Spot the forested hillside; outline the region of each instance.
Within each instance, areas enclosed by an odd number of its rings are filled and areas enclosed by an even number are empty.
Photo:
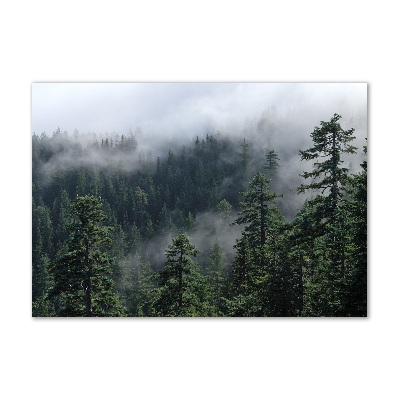
[[[305,148],[298,149],[294,154],[283,154],[251,136],[234,139],[219,132],[210,132],[190,140],[174,140],[154,153],[147,147],[145,151],[136,135],[89,135],[69,134],[58,129],[52,136],[32,135],[32,296],[34,316],[254,316],[281,317],[318,316],[367,316],[367,175],[366,146],[360,150],[353,146],[354,129],[343,130],[336,113],[329,121],[320,123],[311,134]],[[288,162],[296,156],[303,168],[298,171]],[[349,165],[357,163],[364,152],[361,168],[353,169]]]

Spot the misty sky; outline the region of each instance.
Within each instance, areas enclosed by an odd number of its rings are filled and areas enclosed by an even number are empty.
[[[256,120],[263,116],[272,116],[290,127],[294,126],[308,135],[321,120],[329,120],[335,112],[343,116],[342,122],[350,121],[362,137],[366,137],[367,125],[367,83],[361,83],[33,83],[32,88],[32,132],[39,134],[43,132],[50,134],[58,128],[72,134],[76,128],[81,133],[93,132],[125,134],[139,126],[145,134],[168,135],[180,134],[189,137],[203,133],[208,129],[218,130],[228,134],[241,130],[246,122]]]

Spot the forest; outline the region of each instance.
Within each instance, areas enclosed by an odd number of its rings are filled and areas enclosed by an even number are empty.
[[[239,138],[211,131],[187,140],[177,138],[155,151],[141,145],[139,132],[129,132],[125,135],[85,134],[62,132],[59,127],[51,136],[32,134],[32,316],[38,317],[367,317],[367,144],[360,150],[353,145],[354,129],[344,130],[340,123],[341,115],[335,114],[327,121],[318,121],[305,147],[292,154],[279,152],[265,141],[255,141],[252,135]],[[303,168],[299,172],[289,164],[295,156]]]

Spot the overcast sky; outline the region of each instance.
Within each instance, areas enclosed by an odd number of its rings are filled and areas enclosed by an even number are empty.
[[[140,126],[144,133],[165,135],[179,133],[192,137],[209,128],[229,133],[242,128],[246,121],[259,119],[264,114],[272,113],[285,123],[292,125],[298,124],[303,129],[311,129],[322,120],[327,120],[335,113],[342,115],[344,121],[352,120],[362,131],[361,135],[366,138],[367,114],[367,84],[363,83],[33,83],[32,88],[32,132],[50,134],[58,128],[71,134],[76,128],[80,132],[110,133],[115,132],[123,134]]]

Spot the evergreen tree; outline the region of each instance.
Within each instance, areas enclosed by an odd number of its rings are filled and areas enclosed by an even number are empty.
[[[343,207],[343,200],[346,185],[349,181],[349,169],[341,166],[343,165],[342,154],[352,154],[356,152],[356,148],[349,143],[356,137],[352,136],[355,129],[343,130],[338,121],[342,117],[335,113],[329,122],[320,121],[321,127],[315,127],[311,136],[315,145],[306,151],[300,151],[301,160],[316,160],[313,164],[314,169],[310,172],[304,172],[301,176],[305,178],[312,178],[311,183],[303,184],[297,189],[299,193],[311,190],[320,192],[308,202],[309,210],[313,210],[311,218],[315,227],[313,241],[314,254],[312,258],[317,259],[316,268],[312,274],[311,281],[306,283],[310,292],[308,308],[310,315],[339,316],[346,315],[345,309],[346,253],[345,215]]]
[[[245,139],[243,139],[243,143],[241,145],[242,149],[241,160],[241,165],[244,173],[248,172],[247,171],[248,166],[249,162],[249,146],[248,142],[247,144]]]
[[[257,277],[259,273],[257,266],[254,262],[253,253],[248,238],[243,234],[234,247],[236,250],[236,255],[233,263],[230,292],[230,299],[228,303],[229,315],[240,317],[260,315],[261,311],[260,303],[257,294]]]
[[[228,221],[229,220],[231,216],[232,208],[231,204],[225,199],[222,199],[217,206],[217,211],[219,215],[224,221]]]
[[[129,237],[128,242],[129,247],[130,245],[130,251],[133,253],[140,252],[142,244],[142,237],[138,228],[135,223],[131,226],[130,231],[128,237]]]
[[[206,274],[208,278],[211,290],[211,302],[217,310],[219,310],[220,315],[223,315],[225,306],[224,297],[226,296],[227,282],[227,268],[226,257],[224,252],[218,240],[216,239],[209,253],[206,265]]]
[[[70,201],[69,196],[66,190],[62,189],[59,196],[54,200],[52,210],[52,216],[54,227],[54,239],[55,245],[57,249],[63,251],[62,247],[68,238],[68,228],[70,213]]]
[[[289,250],[287,254],[290,263],[294,272],[294,308],[298,316],[309,315],[308,310],[306,313],[305,308],[309,308],[310,301],[312,297],[309,292],[311,288],[309,284],[318,264],[318,260],[315,251],[315,242],[314,238],[319,235],[319,222],[314,220],[315,210],[310,203],[306,201],[293,220],[288,226],[286,239],[287,241],[286,246]]]
[[[367,316],[367,160],[361,164],[362,168],[362,173],[353,175],[348,186],[348,197],[345,201],[346,223],[346,230],[348,237],[348,252],[349,260],[346,277],[347,278],[346,303],[345,314],[353,317]],[[367,147],[364,145],[364,153],[367,154]]]
[[[176,230],[176,228],[172,220],[171,215],[168,209],[167,208],[166,204],[164,204],[160,214],[158,228],[161,233],[166,234],[164,233],[169,233]]]
[[[49,259],[53,254],[52,248],[53,232],[49,209],[45,205],[33,207],[32,220],[33,225],[32,236],[32,245],[33,249],[32,256],[32,264],[33,268],[32,273],[32,300],[36,301],[39,297],[43,297],[48,289],[49,273],[48,269]]]
[[[155,284],[153,278],[154,273],[149,262],[144,260],[136,251],[133,257],[130,257],[125,260],[124,277],[122,290],[124,302],[128,311],[128,316],[150,316],[154,315],[154,311],[152,309],[152,300]]]
[[[160,316],[207,316],[212,314],[212,309],[208,302],[208,296],[206,282],[204,278],[199,272],[196,265],[191,257],[195,257],[199,254],[199,250],[189,242],[187,235],[181,234],[174,239],[166,252],[166,263],[164,269],[159,273],[158,278],[159,288],[156,296],[155,307]]]
[[[100,139],[91,133],[82,142],[77,134],[70,137],[59,129],[52,135],[32,136],[32,291],[34,316],[70,315],[86,315],[87,279],[84,252],[83,230],[74,211],[71,221],[70,202],[77,195],[101,195],[105,220],[98,223],[99,229],[106,225],[114,229],[106,234],[114,243],[109,247],[106,239],[94,242],[89,252],[90,265],[100,273],[91,279],[93,310],[101,308],[94,286],[104,278],[110,278],[110,293],[118,295],[130,315],[203,315],[266,316],[366,316],[367,308],[367,166],[365,161],[362,173],[351,174],[351,168],[344,168],[343,154],[356,151],[351,145],[352,130],[344,131],[339,124],[340,117],[335,114],[330,122],[323,123],[313,131],[313,147],[299,153],[310,168],[301,175],[306,179],[298,190],[312,194],[288,225],[278,208],[288,209],[288,199],[279,200],[274,192],[287,184],[276,180],[280,159],[270,146],[263,157],[262,149],[251,151],[247,140],[232,141],[209,132],[192,143],[171,143],[171,149],[157,159],[137,150],[137,144],[132,135]],[[160,285],[150,278],[157,265],[152,253],[154,241],[169,234],[185,233],[189,235],[215,237],[228,231],[233,218],[232,209],[240,212],[236,221],[244,231],[234,247],[235,257],[228,260],[229,272],[221,273],[220,265],[227,264],[220,244],[216,241],[200,259],[201,273],[193,260],[189,273],[183,273],[183,309],[178,312],[179,300],[168,309],[167,293],[173,293],[173,279]],[[140,168],[132,168],[131,159],[138,159]],[[109,307],[97,314],[116,314]],[[264,176],[253,176],[259,168],[263,170]],[[265,132],[265,126],[259,125],[259,132]],[[255,179],[245,188],[252,175]],[[103,267],[110,272],[100,272]]]
[[[123,316],[123,310],[115,291],[112,276],[111,262],[110,258],[105,250],[105,246],[110,245],[110,228],[102,226],[105,216],[101,209],[101,200],[93,196],[77,197],[72,204],[72,211],[74,218],[70,227],[71,236],[67,242],[67,252],[58,258],[53,268],[55,284],[51,294],[56,298],[56,310],[58,316],[84,316],[88,317],[99,316]]]
[[[134,193],[134,203],[135,219],[138,223],[140,228],[140,231],[143,233],[145,230],[146,223],[145,218],[145,209],[148,204],[148,198],[145,192],[140,187],[136,187]]]
[[[311,135],[313,140],[314,146],[307,150],[299,152],[302,160],[313,160],[318,159],[313,164],[314,169],[310,172],[304,172],[301,176],[305,178],[312,178],[312,182],[307,184],[303,184],[298,188],[298,192],[302,193],[308,190],[317,190],[321,192],[315,202],[321,204],[322,217],[331,220],[337,216],[336,212],[340,204],[344,191],[344,186],[348,181],[348,177],[349,169],[341,166],[344,162],[341,158],[341,154],[354,154],[357,148],[349,144],[355,137],[353,136],[354,128],[347,131],[343,130],[338,121],[342,117],[335,113],[329,122],[320,121],[321,127],[315,127]],[[325,161],[318,161],[323,158]]]
[[[266,176],[270,179],[273,180],[275,179],[277,174],[277,170],[280,166],[278,162],[280,160],[277,153],[272,149],[273,150],[267,150],[266,153],[266,161],[264,167],[266,172]]]
[[[196,222],[195,219],[190,211],[189,212],[186,218],[185,219],[184,226],[185,224],[185,231],[190,234],[190,233],[194,231],[196,226]]]
[[[241,209],[239,212],[239,216],[234,223],[239,224],[245,224],[244,233],[250,240],[254,247],[261,248],[265,245],[268,233],[274,228],[270,222],[272,217],[277,213],[277,209],[272,205],[276,202],[277,194],[270,192],[269,185],[270,180],[266,176],[259,172],[252,180],[250,183],[247,191],[241,194],[244,199],[240,204]]]
[[[239,311],[239,315],[250,316],[260,316],[264,315],[275,316],[282,315],[286,313],[282,300],[282,267],[276,244],[285,221],[283,216],[274,204],[278,195],[269,191],[269,181],[263,173],[258,173],[252,180],[247,191],[242,194],[244,200],[240,203],[241,209],[235,224],[245,224],[242,236],[236,246],[237,252],[233,267],[233,297],[231,308],[234,315]]]
[[[42,205],[36,206],[33,203],[32,224],[32,303],[33,301],[32,315],[41,317],[52,316],[52,305],[48,298],[48,291],[52,284],[52,278],[50,272],[50,264],[53,253],[53,248],[52,244],[53,236],[53,228],[49,209],[41,202]]]

